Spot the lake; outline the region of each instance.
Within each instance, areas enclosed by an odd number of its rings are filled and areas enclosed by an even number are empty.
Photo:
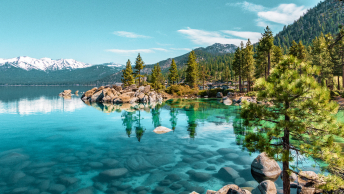
[[[123,194],[128,193],[189,193],[193,191],[204,194],[208,189],[217,190],[229,183],[235,183],[242,187],[250,187],[255,188],[258,184],[251,174],[250,166],[253,160],[259,153],[249,153],[242,149],[241,143],[245,135],[245,131],[241,127],[240,111],[238,106],[227,106],[215,99],[183,100],[171,100],[163,103],[146,106],[141,110],[136,110],[126,106],[117,106],[98,104],[86,105],[80,100],[80,96],[74,96],[70,99],[65,99],[57,95],[66,88],[76,91],[85,92],[92,87],[0,87],[0,193],[113,193]],[[230,167],[237,171],[240,177],[231,181],[227,181],[218,176],[218,171],[225,166]],[[313,162],[309,159],[302,161],[294,161],[304,170],[319,170],[313,167]],[[159,126],[163,126],[174,130],[164,134],[157,134],[152,131]],[[275,182],[278,190],[282,188],[282,182],[280,178]],[[110,169],[118,169],[115,171],[107,171]]]

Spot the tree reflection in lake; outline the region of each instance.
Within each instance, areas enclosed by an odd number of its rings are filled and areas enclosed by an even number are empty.
[[[185,115],[187,124],[186,130],[189,137],[193,139],[197,136],[197,129],[200,124],[207,122],[213,123],[216,125],[224,125],[233,124],[234,131],[236,135],[237,144],[242,144],[247,129],[243,128],[242,121],[239,114],[240,107],[236,106],[229,106],[225,105],[218,100],[210,99],[199,99],[195,100],[181,99],[172,99],[159,104],[125,104],[121,105],[105,104],[91,104],[89,105],[105,113],[121,113],[122,124],[125,128],[126,135],[131,138],[134,129],[137,140],[141,141],[146,129],[157,128],[155,127],[162,126],[164,122],[165,127],[171,128],[174,132],[175,130],[179,119]],[[145,118],[150,113],[152,121],[147,123],[147,121],[141,122],[143,113]],[[162,113],[166,110],[170,112]],[[180,120],[181,124],[185,121]],[[168,125],[165,121],[169,121]]]

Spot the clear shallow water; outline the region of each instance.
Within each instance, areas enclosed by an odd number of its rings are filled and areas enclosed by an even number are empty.
[[[217,190],[229,182],[223,180],[216,174],[221,167],[228,166],[238,171],[241,179],[230,181],[245,187],[256,187],[257,183],[251,174],[250,165],[253,160],[259,153],[250,154],[242,149],[240,143],[245,134],[240,128],[240,120],[237,106],[226,106],[215,100],[175,100],[160,104],[148,106],[142,110],[136,111],[124,106],[118,107],[109,105],[93,104],[89,106],[83,103],[78,96],[74,96],[70,99],[63,99],[57,95],[67,87],[0,87],[0,193],[74,193],[78,191],[82,193],[158,193],[158,189],[163,189],[165,193],[179,193],[195,191],[203,194],[208,189]],[[104,178],[98,174],[106,169],[126,168],[128,172],[125,176],[111,180]],[[157,134],[153,132],[154,128],[161,125],[175,130],[165,134]],[[318,170],[311,167],[313,163],[308,160],[303,162],[299,161],[304,170]],[[77,90],[81,92],[91,89],[86,87],[70,87],[73,91]],[[225,147],[230,156],[218,150]],[[275,182],[277,187],[281,187],[282,183],[280,179]]]

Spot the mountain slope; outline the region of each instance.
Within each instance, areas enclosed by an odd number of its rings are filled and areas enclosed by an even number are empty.
[[[282,46],[285,50],[290,47],[293,40],[297,42],[302,41],[306,45],[310,45],[313,39],[321,34],[321,33],[326,34],[330,33],[335,34],[339,32],[339,25],[343,24],[344,20],[344,7],[343,3],[336,0],[326,0],[321,2],[315,7],[311,9],[303,16],[292,24],[284,27],[282,31],[276,34],[274,44]]]
[[[98,80],[113,74],[121,70],[123,67],[111,67],[104,65],[94,65],[86,68],[68,69],[53,71],[43,71],[34,69],[29,71],[7,64],[0,66],[0,85],[6,85],[4,84],[13,85],[19,84],[24,85],[60,85],[87,84],[95,84]]]
[[[227,63],[225,58],[226,58],[228,54],[230,54],[234,53],[237,48],[237,46],[232,44],[224,44],[216,43],[212,45],[205,48],[201,47],[194,50],[196,54],[198,62],[213,61],[213,63],[218,63],[220,62]],[[110,75],[99,80],[98,81],[102,83],[122,82],[121,81],[121,76],[122,76],[121,72],[117,72],[117,73]],[[174,58],[175,61],[179,70],[185,67],[186,62],[187,64],[188,57],[190,52],[189,52],[185,54]],[[169,68],[170,68],[172,60],[172,58],[168,58],[168,59],[161,61],[158,62],[160,66],[163,73],[167,73]],[[148,64],[141,72],[143,73],[141,74],[150,74],[155,64]]]

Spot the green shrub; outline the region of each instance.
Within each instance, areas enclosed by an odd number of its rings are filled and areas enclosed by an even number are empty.
[[[251,97],[256,97],[257,96],[257,92],[255,91],[251,91],[247,93],[246,96]]]
[[[188,86],[182,85],[173,85],[169,87],[164,91],[169,94],[181,96],[184,95],[197,95],[198,93],[198,89],[193,89]]]

